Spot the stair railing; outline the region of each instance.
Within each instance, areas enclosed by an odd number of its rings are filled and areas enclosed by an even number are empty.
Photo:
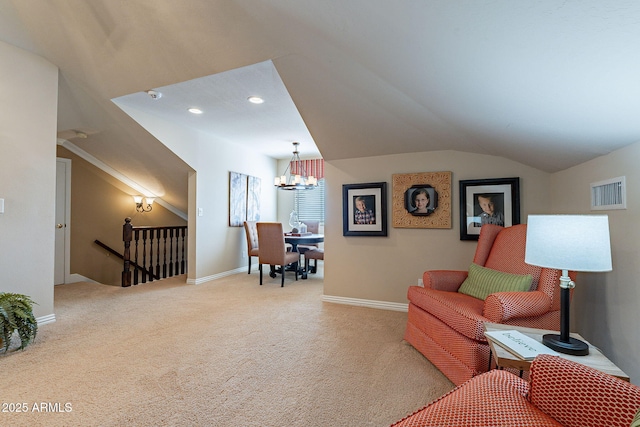
[[[144,283],[181,274],[185,274],[187,269],[186,257],[187,231],[188,226],[132,226],[130,217],[127,217],[123,226],[123,240],[124,244],[122,282],[123,287]]]

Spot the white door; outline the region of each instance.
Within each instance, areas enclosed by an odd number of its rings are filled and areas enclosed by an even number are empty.
[[[55,255],[54,278],[54,285],[65,284],[65,274],[69,269],[69,258],[70,250],[69,246],[70,236],[70,231],[68,225],[70,214],[70,179],[71,159],[65,159],[57,158],[56,171],[56,195],[55,218]]]

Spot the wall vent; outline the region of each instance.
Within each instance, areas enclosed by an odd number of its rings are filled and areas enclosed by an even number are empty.
[[[591,210],[603,210],[626,209],[626,188],[625,177],[623,176],[593,183],[591,183]]]

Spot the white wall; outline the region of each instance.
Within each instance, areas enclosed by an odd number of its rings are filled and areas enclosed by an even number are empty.
[[[520,177],[521,218],[532,212],[543,212],[550,204],[548,198],[549,174],[500,157],[449,151],[435,152],[384,156],[325,162],[326,181],[325,264],[324,270],[325,282],[324,294],[329,296],[401,303],[407,303],[406,294],[408,286],[416,283],[426,269],[456,269],[467,270],[472,260],[476,245],[476,241],[461,241],[459,237],[459,180]],[[406,229],[393,227],[391,215],[392,175],[398,173],[435,172],[452,171],[453,216],[451,229]],[[388,237],[343,237],[342,232],[342,185],[382,181],[387,182]]]
[[[583,273],[578,275],[571,308],[573,329],[599,348],[624,371],[629,375],[635,384],[640,384],[640,333],[637,326],[640,303],[640,229],[639,225],[640,211],[640,171],[638,167],[640,160],[640,142],[630,146],[561,172],[552,175],[550,190],[554,211],[558,213],[598,214],[603,213],[609,215],[613,271],[608,273]],[[590,183],[626,175],[627,195],[627,210],[590,211]]]
[[[294,205],[295,191],[288,191],[281,190],[277,191],[277,221],[282,223],[285,231],[290,229],[289,224],[288,226],[291,211],[294,210]],[[280,175],[287,169],[291,160],[290,159],[278,160],[277,167],[278,173],[273,176]],[[273,178],[272,182],[268,184],[273,186]]]
[[[249,259],[242,254],[246,251],[246,240],[243,227],[229,227],[229,172],[237,172],[262,178],[261,205],[261,221],[276,221],[276,190],[272,183],[276,173],[277,160],[254,152],[240,145],[224,142],[189,128],[180,127],[144,112],[120,104],[122,109],[195,170],[189,178],[189,244],[188,279],[189,283],[198,283],[241,268],[247,265]],[[203,216],[197,215],[201,208]]]
[[[39,57],[0,41],[0,146],[0,196],[5,202],[5,212],[0,215],[0,291],[22,293],[30,296],[37,304],[34,308],[35,317],[53,316],[53,281],[54,259],[56,150],[58,70],[54,65]]]

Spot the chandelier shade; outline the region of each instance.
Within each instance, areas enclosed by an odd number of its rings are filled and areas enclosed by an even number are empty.
[[[293,156],[286,169],[282,175],[274,178],[274,185],[281,190],[308,190],[316,188],[318,184],[318,180],[317,176],[309,174],[306,165],[310,166],[314,164],[307,161],[302,161],[299,156],[298,148],[299,142],[293,142],[294,147]]]

